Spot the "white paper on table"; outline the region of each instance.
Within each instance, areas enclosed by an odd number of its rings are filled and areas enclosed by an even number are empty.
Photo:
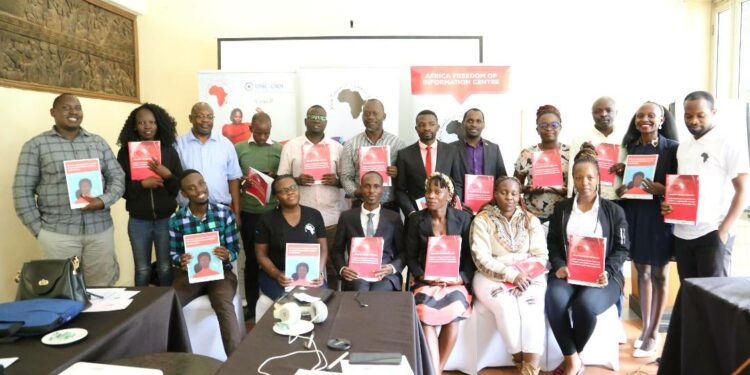
[[[316,370],[298,369],[295,373],[294,375],[339,375],[342,373],[338,372],[332,372],[328,371]]]
[[[162,371],[157,369],[141,368],[137,367],[110,365],[84,362],[77,362],[61,373],[60,375],[98,375],[102,374],[113,375],[163,375]]]
[[[0,366],[2,366],[5,368],[7,368],[16,361],[18,360],[18,357],[9,357],[7,358],[0,358]]]
[[[133,299],[90,299],[91,305],[82,311],[85,313],[96,312],[102,312],[124,310],[132,303]]]
[[[126,291],[126,288],[90,288],[86,290],[93,295],[97,295],[92,298],[94,298],[109,299],[113,298],[122,292]]]
[[[341,363],[342,373],[345,375],[349,374],[354,375],[379,375],[383,374],[396,375],[414,375],[407,358],[402,355],[402,359],[400,365],[377,365],[365,364],[351,365],[348,359],[342,360]]]

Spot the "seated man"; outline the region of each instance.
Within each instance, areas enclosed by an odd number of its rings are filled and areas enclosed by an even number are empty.
[[[405,260],[405,253],[403,249],[403,227],[399,213],[389,210],[383,210],[380,203],[383,192],[383,178],[376,172],[368,172],[362,176],[359,191],[359,195],[363,201],[362,206],[343,212],[340,216],[332,252],[332,259],[342,281],[342,290],[371,291],[396,291],[401,290],[402,280],[402,272]],[[346,266],[346,259],[350,253],[351,241],[353,237],[382,237],[384,241],[382,254],[381,267],[368,275],[360,275],[354,270]],[[367,282],[361,277],[375,277],[379,281]]]
[[[230,208],[208,202],[208,188],[202,175],[196,170],[186,169],[180,177],[180,187],[182,193],[190,202],[173,214],[169,222],[170,244],[170,254],[173,264],[180,269],[176,271],[173,286],[182,305],[186,305],[199,296],[207,294],[218,319],[224,349],[228,357],[240,344],[241,334],[233,303],[233,299],[237,288],[237,277],[232,271],[232,262],[237,258],[239,243],[235,216]],[[190,284],[186,270],[192,256],[185,253],[183,235],[218,231],[221,245],[213,250],[213,254],[224,262],[224,279]]]

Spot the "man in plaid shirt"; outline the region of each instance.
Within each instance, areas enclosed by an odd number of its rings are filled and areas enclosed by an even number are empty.
[[[124,194],[124,173],[107,143],[104,139],[81,128],[83,113],[79,100],[71,94],[62,94],[55,99],[50,113],[55,121],[53,128],[34,137],[23,145],[18,161],[13,186],[13,198],[17,216],[36,238],[46,259],[63,259],[77,256],[81,258],[84,278],[87,286],[111,286],[119,277],[119,269],[114,249],[113,223],[109,208]],[[104,185],[103,194],[96,197],[83,196],[89,204],[81,209],[71,209],[64,167],[64,160],[98,159]]]
[[[239,247],[239,237],[234,213],[226,206],[210,203],[208,197],[208,187],[201,173],[187,168],[180,177],[180,185],[182,193],[188,200],[188,204],[180,209],[172,215],[169,222],[170,244],[170,255],[175,266],[180,269],[176,272],[173,286],[181,303],[185,306],[200,295],[207,294],[218,319],[224,348],[228,357],[240,344],[241,334],[233,302],[234,295],[237,289],[237,278],[232,269],[232,262],[237,259]],[[221,246],[215,248],[212,253],[224,262],[224,279],[190,284],[186,270],[192,256],[185,252],[183,236],[212,231],[218,232]]]

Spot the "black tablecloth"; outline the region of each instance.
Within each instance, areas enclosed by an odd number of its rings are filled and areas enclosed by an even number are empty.
[[[681,286],[679,301],[679,316],[677,323],[681,329],[677,330],[670,324],[664,356],[667,361],[660,366],[659,374],[731,374],[750,358],[750,277],[732,277],[730,278],[700,278],[686,279]],[[750,374],[750,369],[746,369],[740,374]]]
[[[90,313],[83,313],[60,328],[85,328],[89,334],[81,341],[64,346],[48,346],[41,343],[41,337],[24,338],[9,344],[0,344],[0,358],[9,357],[20,357],[17,361],[4,371],[6,375],[49,374],[57,374],[76,362],[82,361],[93,362],[106,362],[120,358],[142,354],[168,351],[175,352],[192,352],[180,305],[172,288],[166,287],[149,287],[147,288],[128,288],[132,290],[140,290],[127,309],[119,311]]]
[[[370,306],[362,308],[355,300],[353,292],[336,292],[328,302],[329,315],[325,323],[315,325],[315,343],[330,363],[339,357],[343,352],[331,350],[325,345],[331,338],[347,338],[353,344],[349,352],[399,352],[406,356],[415,375],[434,374],[424,336],[414,308],[413,296],[406,292],[375,292],[361,293],[359,299]],[[260,364],[270,357],[277,356],[304,349],[303,340],[299,339],[290,345],[287,337],[276,334],[272,329],[274,322],[272,310],[269,310],[231,356],[226,361],[217,374],[223,375],[256,373]],[[293,374],[300,368],[311,369],[317,362],[316,354],[298,354],[293,356],[272,361],[265,366],[263,370],[274,375]],[[338,364],[332,371],[341,371]]]

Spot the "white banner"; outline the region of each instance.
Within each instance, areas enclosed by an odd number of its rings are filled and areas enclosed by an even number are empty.
[[[511,176],[513,172],[513,164],[520,153],[521,147],[521,114],[507,93],[508,67],[478,66],[449,67],[441,66],[437,67],[411,67],[412,83],[412,106],[411,127],[415,126],[416,115],[422,110],[429,109],[437,114],[440,127],[437,137],[442,142],[451,143],[462,137],[461,123],[465,112],[471,108],[478,108],[484,113],[485,127],[482,137],[498,144],[501,152],[506,169]]]
[[[384,123],[384,129],[389,132],[398,135],[400,79],[399,69],[395,68],[301,68],[298,73],[299,77],[300,105],[298,109],[300,119],[304,118],[307,110],[310,106],[317,104],[323,106],[327,112],[328,122],[325,135],[343,142],[364,131],[364,126],[362,120],[362,106],[367,99],[374,98],[379,99],[384,105],[386,116]]]
[[[215,134],[221,134],[221,128],[226,124],[231,124],[230,115],[233,109],[238,108],[242,110],[243,114],[242,122],[249,123],[256,112],[266,112],[271,118],[273,126],[271,134],[271,140],[282,141],[298,136],[298,122],[296,100],[296,73],[292,72],[258,73],[213,71],[215,72],[200,72],[198,76],[199,96],[200,100],[209,103],[214,110],[215,118],[213,130]]]

